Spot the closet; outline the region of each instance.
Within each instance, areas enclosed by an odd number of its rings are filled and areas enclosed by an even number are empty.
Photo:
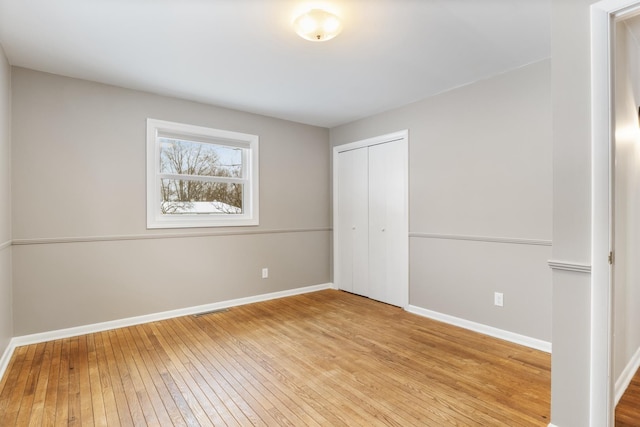
[[[404,131],[334,147],[333,155],[334,203],[334,281],[337,288],[404,308],[408,303],[408,131]]]

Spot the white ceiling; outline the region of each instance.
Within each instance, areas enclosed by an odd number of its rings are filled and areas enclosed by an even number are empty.
[[[291,22],[296,11],[309,2],[294,0],[0,0],[0,43],[12,65],[198,101],[325,127],[331,127],[387,110],[475,81],[549,57],[550,53],[550,0],[338,0],[326,2],[345,20],[343,33],[331,41],[315,43],[304,40],[292,32]]]

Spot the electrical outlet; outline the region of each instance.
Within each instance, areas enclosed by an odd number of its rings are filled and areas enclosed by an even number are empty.
[[[503,293],[499,292],[495,292],[494,295],[494,305],[497,306],[502,307],[504,302],[503,297]]]
[[[265,279],[269,277],[269,273],[268,268],[262,268],[262,279]]]

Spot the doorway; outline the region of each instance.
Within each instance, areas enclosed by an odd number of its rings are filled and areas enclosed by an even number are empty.
[[[612,221],[612,231],[615,260],[613,265],[612,336],[612,376],[614,383],[614,402],[616,406],[640,365],[640,265],[637,261],[640,256],[640,204],[640,128],[638,112],[640,101],[640,32],[640,15],[635,15],[615,22],[615,39],[613,56],[615,61],[614,90],[614,149]]]
[[[630,129],[638,129],[637,103],[640,99],[634,101],[631,115],[620,88],[623,84],[620,66],[623,59],[617,32],[625,21],[637,16],[640,11],[640,2],[636,0],[605,0],[591,6],[592,28],[592,184],[592,286],[590,382],[590,412],[591,425],[613,425],[615,405],[621,386],[614,383],[619,374],[615,368],[615,348],[614,326],[615,304],[614,279],[620,280],[620,286],[627,281],[626,259],[629,254],[625,233],[620,233],[625,221],[632,219],[627,214],[626,184],[634,184],[627,179],[631,170],[626,157],[623,163],[616,165],[616,154],[621,159],[626,151],[633,152],[635,147],[621,145],[628,142],[621,132],[628,124]],[[616,221],[620,221],[618,232],[616,234]],[[621,258],[613,268],[615,258]],[[616,213],[616,207],[625,211]],[[623,181],[616,184],[616,179]]]

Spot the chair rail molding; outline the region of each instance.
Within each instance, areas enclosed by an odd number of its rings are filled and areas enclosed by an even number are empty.
[[[472,241],[492,243],[519,244],[525,245],[546,246],[552,246],[552,240],[518,238],[512,237],[486,236],[468,235],[440,234],[436,233],[414,232],[410,232],[408,237],[415,238],[440,239],[445,240],[451,240]]]
[[[556,270],[568,271],[582,273],[586,273],[591,274],[591,265],[587,264],[569,261],[559,260],[549,260],[548,264],[551,269]]]
[[[9,243],[17,246],[26,245],[56,244],[73,243],[102,242],[158,239],[191,238],[232,236],[249,235],[263,235],[276,234],[297,233],[332,232],[332,227],[327,226],[325,227],[303,228],[279,229],[261,229],[245,230],[221,231],[199,232],[154,233],[138,235],[134,234],[128,235],[113,235],[91,236],[65,237],[14,239]]]

